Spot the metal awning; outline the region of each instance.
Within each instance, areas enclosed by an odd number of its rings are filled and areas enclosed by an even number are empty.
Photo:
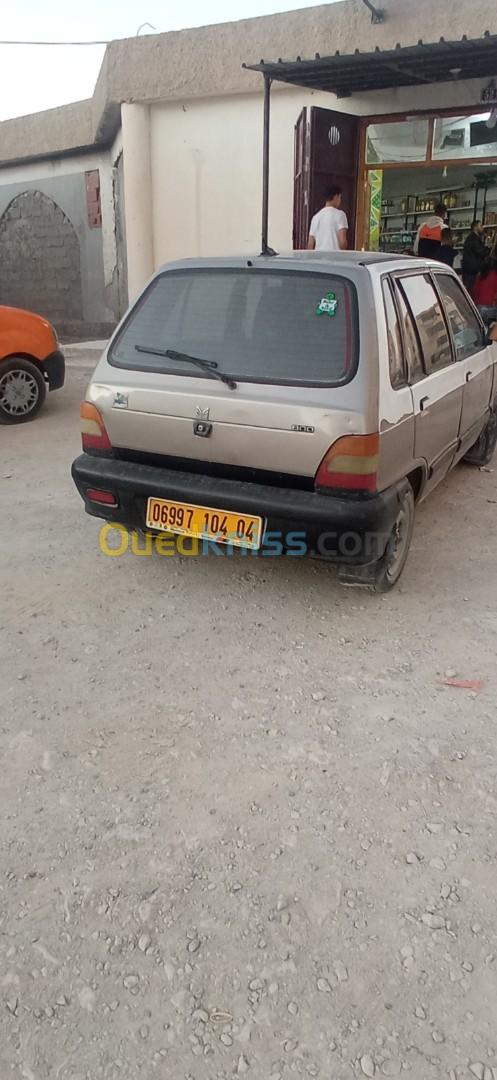
[[[299,56],[293,61],[278,60],[273,62],[262,61],[258,64],[244,64],[244,68],[262,73],[266,78],[316,90],[332,92],[338,97],[349,96],[354,93],[397,87],[483,78],[497,76],[497,36],[487,31],[482,37],[470,39],[465,36],[460,41],[447,41],[443,38],[434,43],[425,43],[420,40],[416,45],[403,47],[399,43],[392,50],[381,50],[378,46],[374,51],[343,54],[338,51],[332,56],[315,55],[314,59],[305,59]]]

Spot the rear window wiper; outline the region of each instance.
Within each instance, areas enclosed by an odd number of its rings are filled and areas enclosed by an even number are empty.
[[[218,366],[216,362],[193,356],[186,353],[170,349],[163,350],[136,344],[135,350],[142,353],[160,356],[173,360],[194,364],[225,384],[231,389],[237,389],[237,383],[230,377],[217,370]]]

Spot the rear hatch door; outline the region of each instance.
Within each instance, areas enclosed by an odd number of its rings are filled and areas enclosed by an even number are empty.
[[[342,274],[279,268],[276,262],[262,267],[185,268],[166,271],[155,277],[119,331],[93,381],[91,398],[101,410],[113,446],[181,460],[196,460],[302,476],[313,477],[329,445],[343,433],[364,433],[364,418],[352,386],[359,356],[357,293],[351,281]],[[213,365],[208,372],[178,353]],[[236,389],[218,379],[221,374],[236,382]]]

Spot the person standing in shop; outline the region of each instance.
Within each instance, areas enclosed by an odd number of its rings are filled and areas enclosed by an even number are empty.
[[[480,273],[489,254],[483,238],[484,232],[484,228],[481,221],[475,220],[472,224],[470,232],[464,242],[462,258],[462,265],[463,283],[471,294],[477,278]]]
[[[446,227],[447,211],[444,203],[439,203],[435,208],[434,215],[419,227],[414,246],[414,254],[422,258],[438,259],[440,248],[442,244],[442,230]]]
[[[327,251],[338,251],[347,249],[348,221],[346,214],[341,210],[342,192],[340,186],[334,185],[329,188],[326,194],[326,204],[312,219],[309,233],[308,250]]]

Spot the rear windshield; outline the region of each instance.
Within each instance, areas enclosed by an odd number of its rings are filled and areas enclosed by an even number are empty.
[[[349,381],[356,371],[358,350],[357,292],[351,282],[342,277],[319,273],[252,269],[241,269],[168,271],[154,279],[126,321],[109,354],[109,362],[119,367],[209,378],[191,364],[139,352],[135,346],[178,351],[216,363],[219,371],[237,380],[302,385],[338,385]]]

